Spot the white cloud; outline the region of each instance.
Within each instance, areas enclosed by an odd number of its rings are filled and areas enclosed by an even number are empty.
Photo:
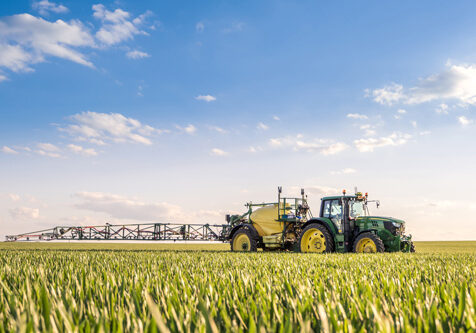
[[[468,119],[468,118],[464,116],[460,116],[459,118],[458,116],[458,121],[462,126],[466,126],[474,122],[472,121],[474,120]]]
[[[19,153],[15,150],[7,146],[3,146],[1,150],[3,153],[10,154],[17,154]]]
[[[391,105],[399,101],[405,97],[403,91],[403,86],[393,83],[383,88],[377,89],[372,91],[372,95],[375,102],[386,105]]]
[[[50,143],[38,143],[37,146],[39,149],[52,152],[56,152],[60,150],[58,147]]]
[[[259,122],[257,126],[257,129],[262,130],[268,130],[269,128],[269,126],[261,122]]]
[[[42,15],[45,16],[49,14],[49,12],[60,13],[64,13],[68,12],[68,8],[60,4],[55,4],[57,3],[50,2],[47,0],[43,0],[34,2],[33,1],[32,8],[37,11]]]
[[[50,152],[42,150],[36,150],[35,152],[40,155],[45,156],[56,158],[58,158],[62,156],[58,153]]]
[[[412,121],[410,122],[413,128],[417,128],[418,126],[416,121]]]
[[[347,118],[358,119],[368,119],[368,116],[362,114],[354,113],[349,113],[348,115],[347,113]]]
[[[334,155],[339,153],[347,149],[348,147],[348,145],[347,144],[338,142],[339,143],[334,143],[320,150],[323,155]]]
[[[117,113],[99,113],[88,111],[73,115],[69,118],[75,123],[61,129],[81,141],[88,141],[95,144],[103,145],[105,142],[110,141],[117,143],[129,142],[136,143],[140,143],[146,145],[152,144],[150,137],[155,134],[159,134],[164,131],[156,129],[148,125],[144,125],[139,121],[132,118],[128,118],[121,114]]]
[[[219,133],[224,134],[228,133],[229,132],[224,129],[220,127],[216,126],[209,126],[209,129],[215,131]]]
[[[456,99],[464,103],[471,104],[476,104],[476,66],[472,65],[448,65],[446,70],[438,74],[432,75],[419,81],[418,85],[410,89],[408,103],[413,104],[426,102],[438,99]]]
[[[147,17],[151,15],[150,10],[131,21],[129,13],[119,8],[112,12],[107,10],[102,4],[93,5],[94,16],[102,21],[102,25],[95,35],[91,33],[89,28],[79,20],[73,20],[66,22],[60,19],[53,22],[48,21],[40,17],[36,17],[26,13],[0,18],[0,68],[5,68],[15,72],[29,72],[33,71],[32,65],[46,61],[48,57],[55,57],[68,60],[86,66],[94,68],[93,64],[84,53],[84,48],[97,48],[98,41],[104,46],[113,45],[132,38],[138,34],[148,35],[145,31],[140,30],[140,26],[145,23]],[[67,11],[66,7],[44,0],[32,3],[34,8],[44,15],[49,11],[59,13]],[[137,58],[147,56],[144,52],[135,53],[131,51],[131,57]],[[0,81],[7,80],[6,76],[0,73]]]
[[[412,137],[411,135],[398,132],[395,132],[390,135],[386,137],[374,138],[369,138],[354,140],[354,144],[360,152],[372,152],[376,148],[387,146],[396,146],[405,144]]]
[[[210,152],[210,155],[215,156],[225,156],[229,155],[229,153],[217,148],[213,148]]]
[[[194,125],[190,124],[184,128],[184,131],[189,134],[194,134],[196,131],[196,127]]]
[[[259,146],[250,146],[247,150],[247,152],[254,153],[256,153],[263,150],[263,148]]]
[[[352,168],[344,168],[344,169],[336,171],[331,171],[332,176],[333,175],[348,174],[352,174],[357,172],[358,171]]]
[[[269,140],[269,144],[272,148],[281,149],[291,149],[295,151],[318,152],[324,155],[331,155],[336,154],[348,148],[348,146],[344,143],[336,143],[329,141],[331,140],[314,138],[315,139],[304,139],[303,135],[298,134],[298,135],[294,137],[290,136],[279,138],[273,138]]]
[[[38,219],[40,216],[40,211],[38,208],[22,207],[18,207],[16,208],[10,209],[9,212],[12,217],[17,220],[25,220]]]
[[[37,146],[39,149],[35,151],[37,154],[50,157],[57,158],[61,157],[60,153],[60,149],[56,146],[50,143],[38,143]]]
[[[128,40],[133,39],[135,35],[141,34],[146,35],[148,34],[144,31],[140,30],[140,26],[144,23],[146,17],[152,14],[149,11],[136,18],[131,21],[129,13],[119,8],[113,11],[107,10],[104,5],[100,4],[92,5],[93,12],[93,16],[98,19],[101,20],[102,24],[101,28],[96,33],[96,38],[105,45],[113,45]]]
[[[280,118],[278,116],[274,115],[273,118],[273,120],[278,121],[280,121]]]
[[[198,100],[202,101],[211,102],[216,100],[216,97],[215,97],[211,95],[198,95],[200,96],[196,96],[195,99]]]
[[[443,103],[442,104],[441,103],[437,109],[435,109],[435,111],[436,113],[441,114],[448,114],[448,105]]]
[[[73,144],[69,144],[68,147],[71,151],[77,154],[81,154],[87,156],[95,156],[98,154],[94,149],[90,148],[85,148],[81,146]]]
[[[203,32],[205,27],[203,22],[198,22],[195,27],[196,31],[200,33]]]
[[[397,110],[397,113],[400,114],[406,114],[407,112],[407,111],[403,109],[401,109]]]
[[[340,194],[340,190],[336,189],[336,188],[318,185],[313,185],[315,186],[308,186],[303,189],[305,189],[305,193],[321,197],[323,196],[330,195],[336,195]],[[300,188],[296,186],[292,186],[294,187],[291,187],[292,192],[297,192],[301,189]]]
[[[404,90],[402,86],[394,83],[381,89],[372,90],[372,95],[375,102],[382,104],[391,105],[397,102],[402,102],[408,104],[418,104],[438,100],[454,99],[464,104],[476,105],[476,65],[456,65],[448,64],[446,69],[440,73],[431,75],[427,77],[420,79],[414,87]]]
[[[370,124],[365,124],[360,126],[360,129],[365,131],[364,135],[367,136],[372,136],[376,135],[376,133],[375,126]]]
[[[61,20],[50,22],[43,19],[27,14],[19,14],[0,19],[0,67],[7,68],[15,72],[25,72],[32,71],[31,65],[37,63],[45,61],[45,56],[52,56],[72,61],[89,67],[93,67],[92,63],[86,59],[86,56],[77,50],[78,47],[94,47],[94,39],[89,32],[80,21],[73,20],[68,23]]]
[[[81,192],[74,195],[82,201],[75,205],[76,208],[105,213],[114,218],[123,219],[127,219],[143,221],[166,222],[170,222],[178,220],[183,220],[184,216],[181,207],[164,202],[154,203],[147,203],[134,198],[129,198],[122,196],[108,193],[94,192]]]
[[[126,57],[130,59],[140,59],[150,57],[150,56],[148,53],[136,50],[134,50],[126,53]]]

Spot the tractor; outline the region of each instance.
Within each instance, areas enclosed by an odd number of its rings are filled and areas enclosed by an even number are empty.
[[[301,188],[301,197],[291,198],[281,197],[282,187],[278,187],[278,198],[277,202],[255,204],[251,202],[246,204],[247,210],[243,215],[227,215],[228,229],[226,238],[230,241],[232,251],[256,251],[260,248],[264,251],[283,250],[301,252],[330,253],[332,252],[343,253],[351,252],[362,253],[393,252],[415,252],[414,246],[411,239],[411,235],[405,235],[405,222],[396,218],[371,216],[368,205],[372,202],[376,203],[377,209],[381,203],[377,200],[368,200],[368,194],[355,191],[355,195],[346,195],[345,189],[341,195],[321,197],[321,204],[318,217],[313,217],[304,190]]]

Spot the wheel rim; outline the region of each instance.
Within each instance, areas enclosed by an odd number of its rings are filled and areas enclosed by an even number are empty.
[[[305,232],[301,239],[301,252],[313,252],[320,253],[325,252],[326,248],[326,240],[324,235],[319,229],[315,228],[311,228]]]
[[[236,251],[250,251],[251,249],[251,243],[249,237],[245,234],[239,234],[233,241],[233,250]]]
[[[377,247],[374,241],[370,238],[368,238],[367,237],[359,240],[356,246],[356,252],[361,253],[376,253],[377,251]]]

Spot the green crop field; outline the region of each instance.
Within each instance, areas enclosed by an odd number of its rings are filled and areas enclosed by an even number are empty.
[[[475,306],[476,302],[476,242],[416,242],[417,254],[309,254],[261,252],[257,253],[229,253],[227,245],[126,244],[106,243],[0,243],[0,331],[87,331],[164,331],[181,332],[210,331],[268,331],[287,332],[320,330],[353,332],[368,331],[407,331],[475,332],[476,328]]]

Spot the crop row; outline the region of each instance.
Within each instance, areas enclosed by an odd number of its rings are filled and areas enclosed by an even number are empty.
[[[357,331],[475,331],[476,290],[475,286],[476,260],[473,254],[443,254],[323,255],[284,253],[255,253],[247,254],[223,252],[177,251],[145,251],[21,250],[0,250],[0,331],[135,331],[211,332],[216,331],[264,331],[287,332],[319,330],[352,332]]]

